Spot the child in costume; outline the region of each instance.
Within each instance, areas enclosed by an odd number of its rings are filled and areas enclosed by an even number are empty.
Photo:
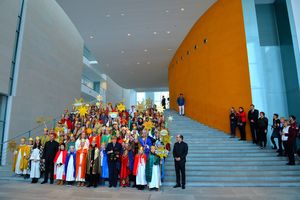
[[[130,174],[129,163],[128,150],[126,150],[123,153],[122,157],[121,155],[121,162],[120,179],[120,186],[123,187],[128,187],[129,185],[129,176]]]
[[[69,147],[69,153],[67,155],[65,167],[66,177],[67,184],[72,185],[75,180],[76,174],[76,156],[75,147],[74,145]]]
[[[146,163],[147,159],[145,154],[144,153],[144,149],[141,147],[139,150],[138,154],[135,156],[134,167],[133,173],[136,177],[136,186],[138,189],[139,190],[143,190],[145,186],[146,185],[147,185],[145,169],[146,169]]]
[[[89,185],[88,183],[87,187],[94,186],[92,187],[97,187],[98,179],[100,171],[99,162],[99,157],[100,153],[96,143],[97,142],[97,138],[95,136],[92,141],[91,145],[88,151],[87,158],[87,172],[86,172],[89,176]]]
[[[61,144],[60,145],[60,149],[56,154],[55,158],[54,159],[54,179],[58,180],[57,181],[57,185],[63,185],[64,183],[65,177],[66,179],[65,172],[65,168],[67,152],[65,149],[65,144],[63,143]]]
[[[34,144],[32,152],[30,157],[31,165],[30,178],[32,178],[32,182],[30,183],[37,183],[39,178],[40,178],[41,173],[40,171],[40,167],[41,151],[42,151],[41,146],[41,142],[39,137],[36,137],[35,144]]]
[[[14,153],[15,157],[14,155],[13,170],[14,172],[19,175],[26,175],[27,173],[28,166],[28,162],[27,155],[28,157],[30,153],[29,150],[30,150],[28,146],[26,144],[26,138],[22,138],[21,140],[21,144],[19,145],[17,149]]]
[[[104,182],[104,179],[108,179],[109,177],[108,161],[106,149],[106,145],[107,144],[103,143],[101,144],[100,161],[101,173],[101,177]]]
[[[78,187],[83,187],[85,182],[86,169],[86,165],[87,151],[88,151],[86,147],[86,143],[85,139],[82,139],[79,147],[77,151],[76,152],[76,182],[78,182]]]
[[[153,190],[158,190],[161,185],[161,180],[160,163],[160,159],[155,153],[156,149],[155,146],[151,146],[150,153],[147,160],[146,169],[146,178],[150,190],[155,189]]]

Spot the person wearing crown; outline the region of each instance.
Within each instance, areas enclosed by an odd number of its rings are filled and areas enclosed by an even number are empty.
[[[145,153],[144,155],[144,151],[143,147],[140,147],[139,150],[138,154],[135,157],[134,164],[133,175],[137,176],[136,177],[136,186],[138,189],[139,190],[143,190],[147,184],[146,177],[145,168],[146,170],[146,163],[147,159]]]
[[[106,148],[106,144],[103,142],[101,145],[100,158],[101,174],[101,183],[104,184],[105,179],[108,179],[109,177],[108,161]]]
[[[27,156],[29,156],[30,152],[30,150],[28,146],[26,144],[26,138],[24,137],[22,138],[21,139],[21,143],[17,148],[17,149],[14,153],[13,171],[14,172],[19,175],[26,175],[27,173],[28,165],[28,161]]]
[[[147,160],[146,169],[146,178],[150,190],[155,189],[153,190],[158,190],[161,185],[161,181],[160,162],[160,158],[156,155],[155,150],[156,152],[156,148],[155,146],[151,146],[150,151],[150,153]]]
[[[45,143],[50,140],[50,138],[48,128],[44,128],[44,134],[45,135],[41,136],[40,141],[41,139],[41,145],[44,146],[45,146]]]
[[[57,185],[63,185],[66,176],[65,175],[65,168],[67,152],[65,149],[65,144],[63,143],[58,147],[60,148],[58,152],[56,154],[54,161],[54,179],[58,180],[57,181]]]
[[[30,158],[31,165],[30,178],[32,178],[32,182],[30,183],[37,183],[39,178],[40,178],[41,173],[40,166],[41,161],[42,149],[41,142],[39,137],[36,137],[35,142],[33,146],[32,152]]]
[[[82,139],[80,143],[80,145],[77,151],[76,152],[76,182],[78,182],[78,187],[83,187],[85,183],[86,167],[87,154],[88,150],[86,147],[86,143],[85,139]]]
[[[129,179],[130,171],[129,166],[130,168],[129,163],[128,151],[129,150],[125,149],[122,156],[121,157],[121,162],[120,179],[120,186],[123,187],[128,187],[129,185]],[[128,142],[127,145],[128,147]]]
[[[96,143],[98,138],[94,137],[91,143],[91,145],[88,151],[86,165],[87,163],[86,169],[87,167],[87,172],[86,172],[89,177],[89,184],[86,186],[88,187],[92,187],[90,186],[97,187],[98,179],[100,172],[100,168],[99,164],[100,158],[99,160],[100,153]]]
[[[74,145],[69,147],[69,153],[67,154],[65,168],[66,179],[67,185],[72,185],[75,180],[76,176],[76,156],[75,147]]]

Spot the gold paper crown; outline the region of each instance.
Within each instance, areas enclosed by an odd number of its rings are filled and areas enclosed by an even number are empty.
[[[38,136],[34,139],[39,140],[40,140],[40,137]]]
[[[29,141],[33,141],[33,138],[31,137],[30,136]]]
[[[48,131],[48,128],[44,128],[44,131]]]

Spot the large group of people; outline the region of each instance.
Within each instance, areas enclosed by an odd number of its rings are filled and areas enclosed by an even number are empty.
[[[42,184],[48,183],[50,177],[50,184],[56,183],[58,185],[72,185],[92,187],[103,185],[108,182],[109,187],[135,187],[142,191],[146,186],[151,190],[158,190],[162,183],[164,176],[164,166],[165,160],[171,148],[170,139],[171,137],[167,127],[167,122],[161,110],[159,112],[155,105],[139,110],[134,106],[126,110],[124,104],[120,103],[114,106],[110,103],[103,105],[99,102],[92,105],[82,103],[73,107],[72,111],[66,109],[53,129],[44,128],[44,133],[34,139],[30,138],[28,143],[26,138],[22,138],[20,144],[17,148],[14,154],[13,171],[17,174],[24,176],[24,178],[31,178],[33,183],[37,183],[40,178],[44,177]],[[182,170],[187,152],[187,145],[182,152],[174,151],[178,165],[178,170]],[[182,174],[182,186],[185,186],[185,174]],[[183,148],[181,144],[176,148]]]
[[[246,129],[245,129],[247,121],[249,122],[252,139],[253,143],[258,145],[262,149],[266,148],[267,144],[267,134],[269,127],[269,121],[264,112],[259,112],[252,103],[249,110],[247,116],[243,107],[239,107],[237,112],[234,107],[231,107],[229,116],[230,120],[231,139],[232,138],[236,137],[236,128],[238,128],[240,132],[240,140],[246,140]],[[271,127],[272,133],[270,139],[273,145],[272,149],[276,150],[278,154],[277,156],[288,156],[288,161],[287,165],[295,165],[295,153],[298,153],[300,156],[300,150],[297,146],[297,138],[300,138],[299,126],[297,124],[296,117],[292,115],[288,118],[280,117],[277,113],[273,113],[273,121]],[[276,143],[275,138],[277,141]]]

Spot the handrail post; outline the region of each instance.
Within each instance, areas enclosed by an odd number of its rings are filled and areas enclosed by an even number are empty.
[[[28,133],[29,136],[27,137],[30,138],[31,134],[31,129]]]

